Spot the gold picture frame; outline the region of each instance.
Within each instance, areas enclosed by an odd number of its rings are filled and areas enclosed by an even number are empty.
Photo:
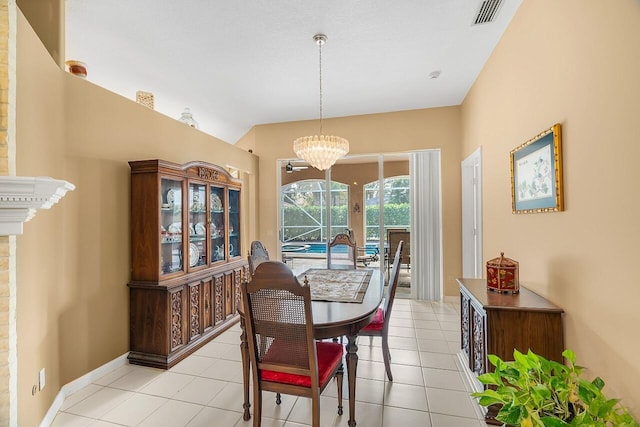
[[[564,211],[561,130],[561,124],[555,124],[510,152],[511,189],[512,195],[512,214],[551,212]]]

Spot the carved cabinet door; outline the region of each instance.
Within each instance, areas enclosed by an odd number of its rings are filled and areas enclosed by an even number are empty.
[[[202,318],[203,332],[205,333],[214,326],[213,315],[214,308],[213,299],[213,279],[214,278],[210,277],[202,281],[202,299],[201,303],[202,307]]]
[[[199,337],[202,332],[202,327],[201,323],[202,319],[202,285],[200,281],[188,285],[189,300],[188,313],[187,311],[188,320],[189,342]]]
[[[460,294],[461,300],[461,349],[466,356],[468,361],[470,359],[471,333],[470,303],[470,299],[465,293],[461,292]]]
[[[185,317],[186,305],[188,298],[186,294],[184,286],[180,286],[169,291],[168,295],[170,308],[170,332],[169,343],[170,351],[174,351],[186,344],[187,319]]]
[[[214,286],[214,324],[217,325],[221,323],[225,320],[224,309],[225,302],[224,291],[224,275],[220,274],[215,276],[213,280]]]
[[[234,315],[237,311],[237,310],[241,303],[240,301],[241,295],[241,284],[244,277],[246,277],[245,274],[248,274],[248,267],[245,266],[234,270],[233,298],[233,305]]]
[[[225,305],[224,307],[225,319],[227,319],[234,315],[235,315],[234,300],[235,288],[234,283],[234,274],[231,272],[229,272],[224,274],[225,294]]]
[[[470,337],[471,339],[469,361],[471,371],[478,375],[483,374],[487,372],[487,350],[486,345],[487,333],[486,314],[483,309],[478,307],[474,304],[470,304],[471,324]]]

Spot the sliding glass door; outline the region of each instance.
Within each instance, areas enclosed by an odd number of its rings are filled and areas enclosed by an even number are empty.
[[[317,258],[326,248],[327,242],[338,233],[349,232],[359,248],[359,255],[376,255],[384,268],[388,228],[410,229],[409,166],[408,154],[393,155],[372,155],[354,156],[341,159],[328,171],[319,171],[299,161],[287,160],[281,162],[280,225],[283,251],[293,257],[305,257],[310,251]]]

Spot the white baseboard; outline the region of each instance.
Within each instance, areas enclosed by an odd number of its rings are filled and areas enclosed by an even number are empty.
[[[468,393],[479,392],[483,391],[484,387],[473,373],[469,370],[467,357],[461,349],[456,355],[455,361],[459,371],[460,371],[465,387]],[[488,408],[479,405],[476,400],[474,408],[479,419],[484,419]]]
[[[61,388],[41,423],[40,422],[40,427],[49,427],[53,422],[65,399],[65,398],[89,385],[98,379],[120,367],[126,365],[128,353],[126,353],[109,362],[66,384]]]

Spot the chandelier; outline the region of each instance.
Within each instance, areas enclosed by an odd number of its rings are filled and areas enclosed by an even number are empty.
[[[293,143],[293,150],[298,157],[304,160],[312,166],[320,170],[324,170],[328,169],[340,158],[346,155],[349,150],[349,142],[344,138],[337,136],[322,134],[322,116],[323,112],[322,95],[322,47],[328,38],[323,34],[316,34],[313,39],[319,47],[319,63],[320,67],[319,80],[319,92],[320,130],[318,135],[304,136],[296,139]]]

